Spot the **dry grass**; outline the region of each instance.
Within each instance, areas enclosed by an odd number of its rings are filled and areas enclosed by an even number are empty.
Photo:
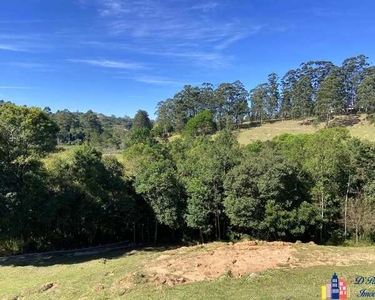
[[[320,129],[325,128],[325,123],[320,123],[316,128],[311,124],[305,126],[301,120],[288,120],[286,121],[280,121],[272,123],[265,123],[261,126],[248,129],[243,129],[238,132],[238,139],[239,143],[245,145],[258,140],[263,141],[272,139],[277,136],[287,133],[292,134],[299,134],[303,133],[307,134],[311,134]],[[375,141],[375,127],[367,121],[365,114],[360,116],[340,116],[335,118],[330,124],[330,126],[338,125],[347,128],[352,136],[373,141]]]

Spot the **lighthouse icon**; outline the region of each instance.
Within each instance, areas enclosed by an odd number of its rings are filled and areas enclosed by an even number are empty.
[[[339,279],[336,273],[334,273],[331,279],[331,282],[327,284],[322,286],[322,300],[335,299],[345,299],[349,298],[349,291],[347,285],[347,284],[343,279]]]

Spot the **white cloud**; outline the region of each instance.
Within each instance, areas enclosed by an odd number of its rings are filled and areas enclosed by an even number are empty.
[[[0,50],[3,50],[19,52],[32,52],[46,48],[45,41],[46,37],[42,37],[39,35],[32,34],[28,35],[10,34],[0,34]]]
[[[136,70],[141,70],[146,69],[148,68],[143,65],[145,64],[135,63],[131,63],[118,61],[106,60],[93,60],[73,59],[69,59],[68,61],[76,63],[81,63],[93,66],[109,68],[123,69]]]
[[[343,13],[336,10],[324,8],[318,8],[318,7],[313,9],[313,14],[318,17],[330,17],[339,16]]]
[[[18,45],[6,44],[0,44],[0,50],[13,51],[18,52],[22,52],[27,50],[23,48]]]
[[[9,63],[4,63],[1,65],[12,66],[12,67],[25,68],[33,69],[36,68],[43,68],[47,67],[47,65],[38,63],[22,62],[7,62]]]
[[[144,83],[158,85],[178,86],[182,86],[186,83],[180,82],[182,81],[177,81],[166,78],[160,77],[144,76],[139,77],[133,78],[133,80]]]
[[[220,50],[222,50],[228,47],[232,44],[238,41],[245,39],[250,36],[258,33],[263,27],[263,26],[258,25],[260,26],[255,26],[247,31],[248,32],[240,32],[235,34],[231,37],[230,37],[226,40],[222,41],[222,42],[215,46],[215,49]]]
[[[128,8],[126,8],[126,3],[120,0],[102,0],[101,2],[101,6],[98,10],[101,16],[106,17],[104,16],[109,16],[125,14],[130,12],[131,10]]]
[[[200,10],[204,12],[209,12],[207,11],[213,10],[219,7],[219,4],[215,2],[208,2],[206,3],[200,4],[192,6],[190,9],[193,10]]]
[[[0,86],[0,89],[35,89],[34,87],[20,86]]]

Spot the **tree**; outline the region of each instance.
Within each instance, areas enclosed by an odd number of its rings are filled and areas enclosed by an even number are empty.
[[[251,115],[252,114],[253,119],[259,119],[262,125],[263,121],[267,116],[266,105],[268,97],[268,89],[267,84],[262,84],[260,85],[259,85],[254,89],[250,91]]]
[[[276,113],[278,112],[280,99],[279,87],[278,78],[277,74],[273,73],[271,73],[268,77],[268,96],[266,102],[266,110],[269,116],[271,117],[275,117]]]
[[[152,126],[152,125],[147,112],[143,110],[138,110],[133,120],[132,129],[136,130],[145,128],[151,130]]]
[[[209,233],[213,227],[216,239],[221,239],[224,235],[225,219],[223,202],[224,198],[224,181],[227,173],[237,164],[241,158],[241,154],[237,140],[229,131],[226,130],[219,133],[215,140],[211,141],[206,138],[201,138],[196,140],[179,165],[182,179],[187,188],[188,198],[188,205],[186,214],[186,218],[190,227],[200,230],[201,235]],[[195,215],[199,211],[199,215]]]
[[[365,111],[366,113],[371,111],[371,112],[375,110],[375,76],[367,76],[359,86],[357,96],[358,100],[356,104],[357,109]]]
[[[303,168],[310,177],[311,187],[311,194],[314,202],[320,211],[321,217],[320,240],[322,242],[327,239],[326,232],[327,223],[330,227],[332,232],[335,225],[333,220],[339,220],[341,202],[345,195],[349,173],[347,167],[349,163],[349,155],[346,142],[349,138],[349,133],[347,129],[341,128],[332,128],[319,131],[310,138],[305,145],[306,159],[303,163]]]
[[[332,114],[339,112],[342,108],[343,104],[342,90],[342,86],[340,82],[338,77],[334,75],[331,75],[324,80],[319,89],[317,95],[317,99],[315,108],[315,112],[317,116],[326,121],[326,126],[327,128]]]
[[[44,223],[47,218],[43,211],[47,198],[45,171],[40,159],[55,149],[58,128],[54,122],[50,120],[46,113],[37,108],[20,107],[6,102],[0,106],[0,216],[1,221],[0,237],[9,240],[18,238],[22,252],[24,246],[30,246],[36,242],[35,232],[45,229]]]
[[[133,222],[137,219],[135,211],[135,193],[128,181],[124,179],[123,166],[113,157],[102,157],[101,153],[85,143],[65,159],[57,158],[51,161],[48,168],[49,176],[49,182],[52,192],[50,209],[48,213],[53,216],[47,237],[55,246],[64,247],[78,246],[82,247],[100,243],[107,243],[111,241],[120,241],[129,237]]]
[[[306,76],[309,80],[311,87],[312,85],[313,91],[313,101],[315,101],[316,97],[316,93],[318,90],[321,84],[327,77],[333,73],[334,73],[337,68],[332,62],[328,61],[308,61],[310,62],[303,63],[301,64],[301,68],[299,69],[300,77]]]
[[[307,76],[302,76],[295,86],[293,93],[291,97],[292,101],[291,100],[292,115],[295,119],[301,117],[305,120],[311,114],[313,107],[313,95],[314,91],[311,85],[310,80]]]
[[[81,122],[84,134],[85,134],[85,140],[86,140],[94,144],[98,144],[101,142],[100,137],[100,136],[103,132],[104,131],[98,115],[96,114],[91,110],[90,110],[81,116]]]
[[[210,207],[210,191],[208,187],[201,181],[196,178],[192,178],[191,180],[187,180],[187,192],[188,196],[187,205],[187,211],[185,215],[187,226],[199,230],[201,243],[204,243],[204,236],[210,233],[212,229],[212,226],[210,222],[210,217],[212,213]]]
[[[210,134],[214,132],[216,127],[215,123],[213,121],[213,117],[212,113],[208,110],[204,110],[200,112],[196,115],[196,116],[189,120],[185,128],[185,133],[189,136],[195,137],[199,135],[205,135]]]
[[[355,57],[350,57],[352,58],[345,59],[340,70],[341,75],[343,79],[344,87],[344,99],[346,107],[354,107],[356,103],[357,99],[357,90],[362,81],[364,77],[369,64],[367,61],[369,58],[362,54]]]
[[[171,162],[167,160],[159,160],[141,166],[140,170],[136,173],[135,185],[137,193],[143,195],[153,210],[156,216],[154,242],[155,244],[157,241],[157,222],[168,226],[173,229],[176,229],[180,227],[184,209],[183,194],[182,187],[177,178],[175,169],[171,166]]]
[[[293,94],[295,87],[296,84],[299,78],[299,74],[298,71],[294,70],[289,70],[286,74],[282,79],[281,81],[282,89],[282,96],[281,103],[280,112],[282,119],[285,119],[289,117],[295,117],[291,114],[292,100]]]
[[[220,116],[218,122],[220,129],[224,129],[226,125],[232,126],[232,124],[237,126],[242,124],[245,116],[248,112],[248,106],[247,102],[248,98],[248,93],[241,82],[237,80],[233,83],[223,83],[219,85],[215,92],[218,102],[222,104],[222,109],[220,109]]]
[[[310,239],[312,231],[311,228],[316,223],[317,215],[314,206],[304,200],[307,196],[304,191],[304,187],[295,168],[289,164],[271,148],[265,147],[258,153],[249,153],[248,157],[240,165],[233,168],[226,178],[225,184],[226,196],[224,203],[228,217],[229,217],[234,228],[260,238],[273,239],[292,239],[303,238]]]

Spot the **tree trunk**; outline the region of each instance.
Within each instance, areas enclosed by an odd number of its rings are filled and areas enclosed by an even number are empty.
[[[356,222],[355,228],[356,240],[356,244],[360,243],[359,242],[358,229],[358,225]]]
[[[133,224],[133,243],[136,244],[136,226],[134,221]]]
[[[347,234],[347,218],[348,202],[348,197],[350,186],[350,174],[348,178],[348,179],[346,195],[345,199],[344,216],[344,224],[345,222],[344,228],[345,226],[344,231],[344,236],[346,240]]]
[[[203,233],[202,229],[199,229],[200,233],[200,237],[201,243],[202,245],[204,242]]]
[[[320,240],[322,244],[323,240],[323,227],[324,211],[324,195],[323,190],[321,196],[322,196],[321,201],[321,214],[322,222],[320,232]]]
[[[155,219],[155,225],[154,240],[154,245],[156,245],[157,241],[157,236],[158,222],[156,218]]]
[[[143,244],[144,242],[144,225],[142,222],[141,233],[141,238]]]
[[[221,230],[220,225],[221,227],[220,222],[220,215],[217,210],[216,215],[217,220],[218,234],[218,240],[221,240]]]

